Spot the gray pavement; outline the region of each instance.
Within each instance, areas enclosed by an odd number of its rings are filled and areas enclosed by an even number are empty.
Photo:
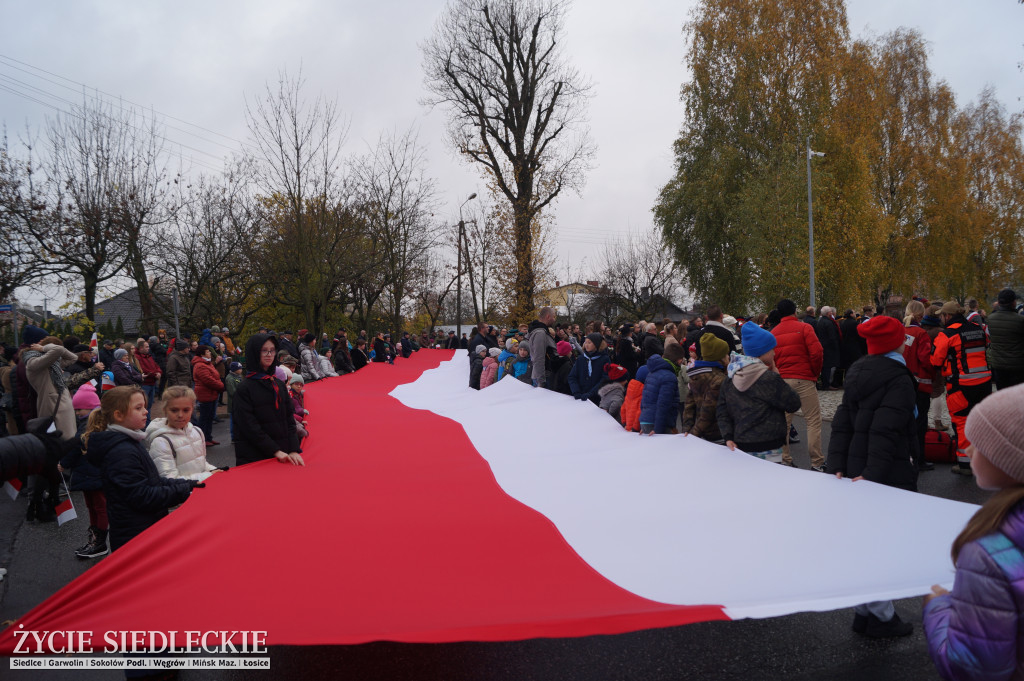
[[[897,601],[899,615],[915,624],[913,636],[889,641],[869,641],[851,632],[852,611],[805,613],[770,619],[704,623],[611,636],[490,643],[410,644],[383,642],[352,646],[272,647],[270,671],[229,671],[183,670],[178,677],[184,681],[330,678],[335,679],[423,679],[466,680],[576,679],[582,681],[605,679],[661,679],[748,680],[752,679],[913,681],[939,678],[930,660],[920,625],[921,598]],[[20,616],[97,563],[77,560],[72,551],[86,541],[87,513],[80,494],[74,493],[81,520],[61,526],[24,521],[25,499],[0,499],[0,564],[10,572],[0,585],[0,623]],[[972,481],[949,473],[949,466],[938,465],[935,471],[921,473],[920,492],[973,503],[983,503],[987,496]],[[0,660],[0,679],[85,679],[108,680],[123,678],[121,671],[78,672],[10,670],[8,660]],[[225,444],[211,449],[209,455],[215,465],[234,465],[226,418],[214,428],[215,438]],[[802,443],[792,449],[796,464],[809,469],[804,421],[795,419]],[[827,452],[830,424],[825,422],[823,440]],[[807,566],[807,579],[814,579],[814,566]]]

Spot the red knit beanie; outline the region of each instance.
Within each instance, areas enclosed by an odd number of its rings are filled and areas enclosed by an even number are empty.
[[[868,353],[874,355],[880,355],[900,348],[905,344],[906,338],[905,328],[899,320],[886,316],[876,316],[861,324],[857,328],[859,334],[866,340]]]
[[[608,375],[609,379],[612,381],[617,381],[627,374],[627,369],[620,365],[610,363],[605,365],[604,370]]]

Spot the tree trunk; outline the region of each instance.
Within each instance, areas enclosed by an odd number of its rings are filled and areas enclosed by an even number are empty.
[[[528,318],[534,310],[535,277],[532,256],[532,219],[527,202],[521,199],[513,203],[514,229],[514,249],[517,266],[517,272],[515,284],[515,301],[514,320],[519,321]]]
[[[96,274],[91,272],[83,272],[83,284],[85,304],[85,316],[91,321],[95,323],[95,313],[96,295],[98,283]]]

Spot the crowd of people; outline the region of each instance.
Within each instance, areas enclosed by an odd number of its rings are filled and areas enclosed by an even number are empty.
[[[304,396],[305,384],[361,370],[371,363],[392,363],[424,348],[468,349],[470,387],[480,391],[504,380],[561,393],[605,411],[626,430],[649,436],[675,433],[704,439],[780,465],[795,466],[789,447],[797,441],[792,415],[803,413],[811,470],[916,491],[919,472],[933,468],[925,456],[928,430],[950,430],[958,454],[954,472],[976,476],[979,486],[1000,491],[975,517],[954,544],[953,557],[960,569],[952,594],[938,587],[926,602],[924,624],[937,664],[947,678],[989,678],[988,669],[1024,670],[1024,648],[1011,645],[1024,616],[1024,398],[1024,317],[1013,290],[1005,289],[987,314],[975,303],[910,301],[900,319],[869,307],[837,317],[834,307],[808,308],[801,317],[793,300],[781,299],[770,312],[748,318],[728,316],[715,304],[693,320],[625,323],[615,330],[603,323],[557,324],[553,308],[541,308],[536,320],[512,328],[479,323],[471,335],[360,333],[352,343],[343,329],[334,335],[261,329],[239,347],[226,328],[205,328],[197,340],[168,338],[164,332],[132,342],[105,338],[95,349],[74,337],[58,338],[33,325],[23,329],[20,347],[5,347],[1,378],[0,480],[23,478],[29,483],[28,520],[53,521],[62,483],[83,493],[89,515],[88,541],[75,554],[88,560],[118,549],[187,499],[209,477],[226,471],[207,460],[219,406],[226,401],[236,466],[267,459],[303,466],[302,440],[310,434]],[[852,630],[871,637],[903,636],[912,630],[888,601],[857,607]],[[844,391],[833,420],[828,451],[822,451],[820,392],[840,389]]]

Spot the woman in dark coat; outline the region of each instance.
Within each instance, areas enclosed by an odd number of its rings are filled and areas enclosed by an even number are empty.
[[[635,377],[638,368],[640,364],[640,355],[633,343],[632,334],[632,325],[626,324],[621,327],[620,332],[620,336],[614,346],[613,362],[626,368],[631,379]]]
[[[245,379],[239,384],[233,399],[233,415],[237,440],[235,444],[236,464],[241,465],[265,459],[276,458],[279,462],[303,465],[292,409],[292,404],[287,387],[273,374],[277,363],[278,344],[276,338],[266,334],[256,334],[247,341],[245,355],[249,370]]]

